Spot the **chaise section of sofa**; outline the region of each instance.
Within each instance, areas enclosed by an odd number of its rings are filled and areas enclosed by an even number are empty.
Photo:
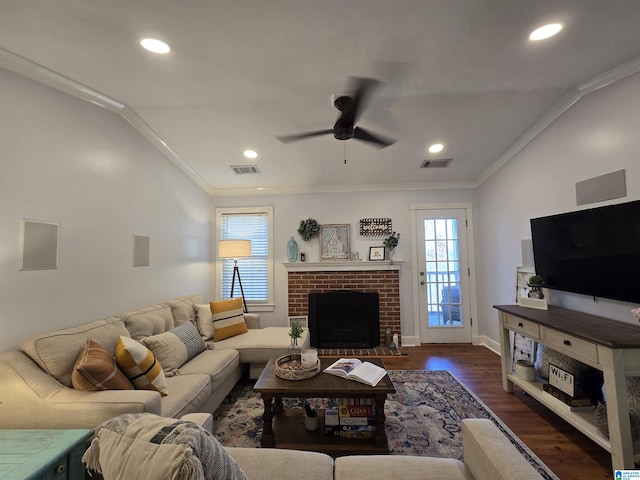
[[[257,379],[260,375],[270,358],[277,358],[287,354],[290,341],[287,327],[273,327],[259,328],[259,317],[255,316],[247,323],[248,329],[246,333],[215,342],[207,342],[215,350],[226,350],[231,349],[237,351],[240,356],[240,363],[249,364],[249,375],[251,379]],[[309,329],[305,329],[299,343],[302,349],[310,347]]]

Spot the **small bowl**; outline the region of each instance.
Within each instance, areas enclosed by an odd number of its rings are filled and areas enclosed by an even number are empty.
[[[531,361],[521,359],[516,361],[516,365],[515,372],[517,377],[522,379],[526,381],[532,382],[536,380],[537,376],[535,367]]]

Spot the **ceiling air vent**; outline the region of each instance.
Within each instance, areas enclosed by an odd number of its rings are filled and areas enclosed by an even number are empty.
[[[453,159],[442,159],[438,160],[425,160],[421,163],[420,168],[444,168],[448,167],[452,160]]]
[[[234,173],[238,175],[251,174],[256,174],[260,173],[258,167],[254,165],[231,165],[230,167],[233,171]]]

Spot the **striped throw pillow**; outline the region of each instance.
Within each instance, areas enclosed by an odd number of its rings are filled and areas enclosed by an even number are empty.
[[[244,318],[242,298],[239,297],[234,299],[219,301],[210,301],[210,307],[212,314],[212,318],[214,334],[214,341],[218,341],[244,333],[248,331]]]
[[[206,346],[195,325],[190,321],[186,321],[179,326],[160,334],[147,337],[141,340],[141,343],[150,349],[162,366],[167,376],[170,373],[174,374],[177,369],[206,349]]]
[[[133,384],[136,389],[154,390],[159,392],[163,397],[168,394],[166,378],[161,365],[157,360],[152,351],[145,346],[130,337],[119,336],[116,347],[115,355],[118,365]]]

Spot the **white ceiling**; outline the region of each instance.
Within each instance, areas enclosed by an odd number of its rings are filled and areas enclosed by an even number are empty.
[[[15,70],[16,55],[124,104],[123,114],[187,171],[191,168],[211,193],[289,191],[348,190],[375,188],[423,188],[431,186],[471,186],[477,184],[587,89],[587,82],[626,63],[623,72],[636,71],[640,54],[640,0],[627,0],[55,0],[0,0],[0,65]],[[382,151],[356,140],[339,141],[328,135],[290,144],[280,143],[274,136],[332,127],[339,113],[331,104],[332,94],[344,92],[349,76],[373,77],[385,81],[357,124],[367,129],[399,140]],[[155,36],[170,42],[174,51],[163,58],[142,50],[137,43],[142,36]],[[553,21],[566,25],[560,35],[536,44],[527,40],[531,29]],[[453,158],[446,169],[418,169],[423,159]],[[235,175],[229,165],[256,164],[261,174]],[[425,149],[433,142],[445,143],[445,151],[430,155]],[[258,151],[258,158],[250,161],[241,156],[246,147]]]

